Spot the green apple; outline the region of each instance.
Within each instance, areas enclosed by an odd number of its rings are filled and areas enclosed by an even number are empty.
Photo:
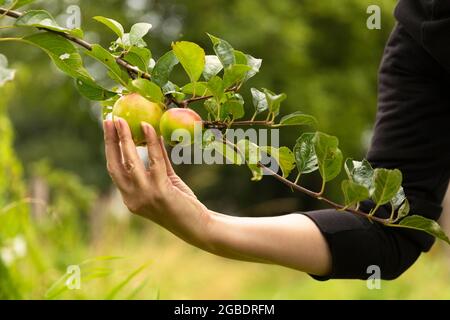
[[[194,135],[196,123],[202,128],[202,119],[196,112],[191,109],[187,108],[173,108],[166,111],[161,118],[160,123],[160,133],[169,144],[173,145],[180,144],[186,146],[192,144],[194,141]],[[172,136],[174,132],[175,132],[175,138],[174,142]],[[185,131],[176,131],[179,129],[183,129]],[[191,136],[187,139],[186,135]]]
[[[159,123],[162,116],[164,106],[150,101],[136,93],[132,93],[123,96],[119,99],[117,101],[114,105],[112,113],[113,117],[119,117],[128,122],[133,138],[133,140],[137,146],[142,146],[146,144],[145,137],[141,126],[141,122],[146,122],[153,126],[158,133],[159,129]]]

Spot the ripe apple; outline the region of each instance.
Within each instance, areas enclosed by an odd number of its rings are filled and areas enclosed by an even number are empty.
[[[173,145],[180,144],[186,146],[192,144],[194,141],[194,132],[196,123],[200,123],[201,128],[202,126],[202,119],[196,112],[191,109],[187,108],[173,108],[166,111],[161,118],[160,123],[160,132],[164,138],[169,144]],[[178,131],[176,135],[180,134],[183,136],[177,137],[178,141],[172,141],[172,134],[178,129],[182,129],[186,131]],[[183,139],[186,135],[190,135],[190,139]]]
[[[131,93],[123,96],[115,102],[112,113],[114,117],[119,117],[128,122],[133,138],[133,140],[138,147],[146,144],[144,134],[141,127],[141,122],[146,122],[153,126],[158,133],[159,129],[159,123],[163,113],[163,106],[148,100],[139,94],[135,93]]]

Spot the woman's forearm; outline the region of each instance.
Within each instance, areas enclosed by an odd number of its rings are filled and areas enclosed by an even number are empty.
[[[298,214],[292,214],[278,217],[258,218],[247,218],[227,216],[219,213],[211,212],[207,230],[209,242],[204,249],[224,257],[249,261],[278,264],[317,275],[327,275],[331,269],[331,259],[328,246],[319,229],[308,217]]]

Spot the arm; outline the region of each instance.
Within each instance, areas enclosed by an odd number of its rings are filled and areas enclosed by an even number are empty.
[[[119,119],[114,122],[104,121],[106,153],[109,173],[122,194],[124,202],[131,212],[153,221],[185,241],[199,248],[217,255],[238,260],[277,264],[317,275],[325,275],[331,271],[331,257],[327,243],[316,225],[306,216],[293,214],[280,217],[266,218],[244,218],[228,216],[208,210],[195,196],[186,184],[175,174],[162,141],[150,125],[142,124],[146,136],[149,158],[151,164],[147,170],[138,155],[128,125],[124,120]]]

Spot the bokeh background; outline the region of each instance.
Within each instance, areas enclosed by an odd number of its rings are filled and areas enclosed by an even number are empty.
[[[368,290],[364,281],[341,281],[317,282],[302,273],[279,267],[229,261],[192,248],[151,223],[130,215],[124,207],[106,172],[100,119],[101,107],[80,96],[69,78],[57,71],[42,51],[20,44],[0,43],[0,52],[6,55],[17,72],[15,81],[0,89],[0,298],[59,299],[104,299],[108,298],[137,299],[313,299],[317,298],[338,299],[356,298],[365,299],[450,298],[450,262],[448,249],[440,243],[399,279],[391,282],[382,282],[382,290]],[[70,1],[38,1],[31,7],[46,9],[64,23],[69,5],[77,5],[81,8],[82,24],[87,40],[107,46],[114,38],[103,26],[92,20],[92,16],[101,15],[117,19],[128,28],[136,22],[151,22],[154,27],[147,39],[155,58],[169,50],[172,41],[183,39],[196,42],[211,51],[207,32],[228,40],[235,48],[264,59],[262,71],[243,88],[248,110],[252,108],[249,93],[251,87],[264,87],[289,95],[282,109],[285,114],[300,110],[318,117],[321,131],[338,136],[345,156],[363,159],[370,138],[376,109],[377,71],[385,43],[394,24],[392,13],[395,5],[394,0],[188,0],[104,0],[100,1],[74,0]],[[226,166],[193,166],[178,166],[176,170],[210,209],[234,215],[251,216],[267,216],[320,208],[320,204],[290,190],[269,177],[258,183],[253,183],[246,168]],[[68,265],[81,265],[81,290],[69,290],[63,285]],[[382,30],[370,30],[366,28],[367,6],[376,4],[382,8]],[[303,129],[293,128],[282,131],[282,145],[292,146]],[[97,77],[105,76],[100,65],[86,59],[88,69]],[[304,182],[316,190],[320,184],[319,178],[313,175]],[[340,200],[338,184],[331,184],[327,194]],[[4,17],[0,23],[7,26],[12,21]],[[11,35],[9,30],[1,30],[1,36]]]

